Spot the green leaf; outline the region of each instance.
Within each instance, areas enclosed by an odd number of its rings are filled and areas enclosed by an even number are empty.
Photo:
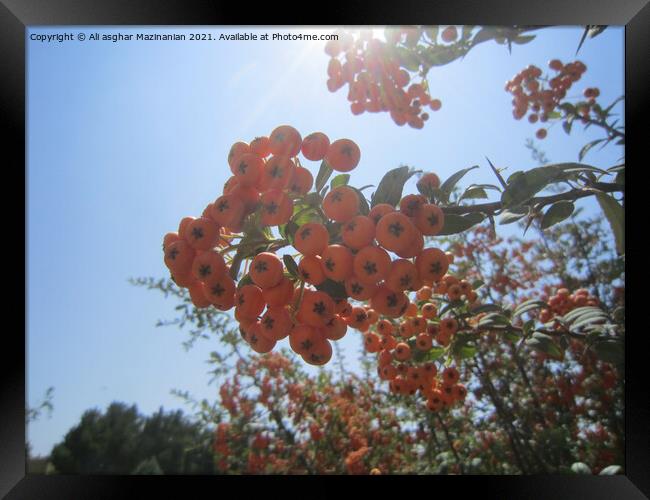
[[[361,215],[368,215],[370,210],[370,208],[366,199],[362,192],[358,189],[351,186],[350,187],[357,193],[359,200],[359,210]]]
[[[571,216],[575,209],[575,205],[569,201],[558,201],[550,206],[543,216],[541,223],[541,228],[546,229],[566,219]]]
[[[342,283],[334,281],[330,279],[326,279],[323,283],[315,287],[317,290],[326,292],[330,296],[335,299],[347,299],[348,297],[345,287]]]
[[[347,185],[349,181],[351,175],[347,174],[340,174],[331,179],[330,185],[331,189],[333,189],[337,187]]]
[[[534,35],[521,35],[511,40],[513,41],[511,42],[522,45],[528,43],[537,37]]]
[[[502,307],[496,304],[483,304],[471,310],[472,314],[475,315],[482,313],[495,312],[500,312],[503,310]]]
[[[570,135],[572,127],[572,124],[575,119],[575,115],[570,115],[562,124],[563,130],[564,130],[566,134]]]
[[[489,198],[484,188],[480,187],[468,187],[459,198],[458,201],[462,199],[484,199]]]
[[[474,281],[473,280],[472,287],[474,290],[478,289],[484,285],[485,285],[485,282],[482,280],[478,279]]]
[[[421,62],[418,56],[413,50],[398,46],[395,48],[397,56],[402,66],[408,70],[412,72],[419,71],[419,69]]]
[[[622,472],[622,467],[618,465],[611,465],[602,469],[599,475],[614,475],[621,474]]]
[[[524,314],[528,312],[536,309],[545,308],[551,307],[545,302],[541,300],[535,299],[530,299],[517,306],[514,310],[512,314],[513,318]]]
[[[581,306],[571,311],[561,318],[564,321],[569,324],[577,319],[582,315],[589,312],[601,312],[600,308],[593,306]]]
[[[287,270],[294,278],[300,278],[300,274],[299,271],[298,266],[294,259],[291,255],[284,255],[283,258],[284,263]]]
[[[615,237],[617,254],[621,255],[625,253],[624,234],[624,211],[622,207],[612,196],[602,193],[597,193],[596,198],[604,213],[608,220]]]
[[[592,347],[599,359],[608,363],[618,365],[622,365],[624,360],[624,346],[622,342],[618,340],[607,340],[605,341],[597,342]]]
[[[429,361],[433,361],[437,360],[443,356],[445,352],[445,349],[441,347],[434,347],[428,351],[427,356],[427,357]]]
[[[480,43],[494,39],[497,33],[495,29],[490,27],[486,27],[479,30],[473,38],[471,43],[472,47]]]
[[[510,321],[508,317],[502,314],[494,313],[489,313],[481,319],[478,323],[478,327],[484,327],[498,325],[510,325]]]
[[[282,236],[285,238],[293,245],[295,234],[299,227],[299,225],[293,221],[290,220],[286,225],[280,226],[279,230]]]
[[[462,360],[470,358],[473,358],[476,354],[478,349],[474,346],[469,345],[465,345],[460,348],[458,353],[457,354],[458,357]]]
[[[571,470],[576,474],[592,474],[592,472],[590,468],[585,464],[581,462],[576,462],[571,465]]]
[[[606,140],[607,139],[597,139],[586,144],[582,147],[579,153],[579,161],[581,161],[588,152],[591,149],[598,144]]]
[[[333,170],[325,160],[323,160],[316,178],[315,185],[315,191],[320,192],[327,182],[327,181],[333,172]]]
[[[254,284],[252,278],[249,273],[246,273],[239,281],[237,284],[237,289],[239,289],[246,285],[253,284]]]
[[[533,332],[532,336],[524,342],[530,347],[547,354],[553,357],[562,359],[563,355],[558,346],[554,343],[552,338],[549,336],[540,332]]]
[[[555,164],[550,166],[546,166],[534,168],[518,176],[508,183],[504,192],[502,193],[501,200],[505,208],[517,206],[528,200],[557,178],[561,174],[562,170]]]
[[[476,165],[471,167],[463,169],[453,174],[446,180],[441,184],[440,189],[446,193],[450,194],[457,183],[465,174],[474,169],[478,168],[480,166]]]
[[[528,213],[528,208],[523,208],[520,210],[503,210],[500,216],[499,223],[500,225],[504,225],[513,223],[525,217]]]
[[[391,170],[385,174],[380,182],[376,191],[372,197],[371,206],[373,207],[381,203],[385,203],[394,207],[401,201],[404,184],[414,175],[415,171],[407,166],[403,166]]]
[[[474,212],[463,216],[454,214],[445,214],[443,227],[437,236],[454,234],[462,232],[483,221],[485,217],[481,212]]]
[[[430,66],[439,66],[447,64],[463,55],[465,51],[460,49],[455,45],[447,46],[438,45],[434,47],[428,47],[422,51],[421,55],[425,62]]]

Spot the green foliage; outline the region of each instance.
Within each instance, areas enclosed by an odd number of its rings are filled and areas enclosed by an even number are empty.
[[[404,184],[417,172],[407,166],[403,166],[391,170],[386,173],[380,182],[375,193],[373,195],[371,201],[371,206],[373,207],[378,204],[385,203],[394,207],[401,201]]]
[[[198,425],[187,420],[180,411],[164,413],[162,409],[148,418],[139,414],[135,405],[131,406],[115,402],[108,407],[104,414],[96,410],[86,410],[79,424],[69,430],[62,442],[54,446],[51,455],[51,462],[58,472],[64,474],[154,474],[158,470],[165,474],[204,474],[213,472],[211,446],[211,434]]]

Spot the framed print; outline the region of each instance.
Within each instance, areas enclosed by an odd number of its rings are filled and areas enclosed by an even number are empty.
[[[649,405],[641,335],[625,326],[640,324],[638,289],[643,287],[637,230],[626,239],[626,215],[639,203],[626,207],[625,167],[631,157],[634,190],[640,191],[641,121],[647,112],[649,6],[644,2],[459,2],[327,5],[322,19],[273,18],[274,10],[192,2],[2,1],[0,35],[7,70],[1,82],[9,170],[24,190],[24,337],[7,331],[3,362],[0,491],[7,498],[110,498],[147,491],[160,474],[168,495],[186,494],[189,482],[210,488],[272,487],[331,496],[346,484],[378,492],[401,491],[412,481],[425,491],[478,492],[491,498],[648,498]],[[626,293],[627,261],[632,259],[632,292]],[[16,240],[14,228],[7,230],[6,247]]]

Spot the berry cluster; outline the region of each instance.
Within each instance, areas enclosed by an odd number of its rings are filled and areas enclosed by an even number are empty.
[[[588,290],[583,288],[571,293],[567,288],[559,288],[556,293],[549,298],[547,302],[551,309],[542,309],[540,312],[540,321],[546,323],[552,320],[554,316],[558,315],[562,316],[579,307],[590,306],[598,307],[601,304],[597,297],[591,295]]]
[[[429,114],[425,110],[426,105],[435,112],[441,108],[441,101],[430,97],[427,80],[422,77],[419,82],[414,82],[410,73],[405,69],[395,48],[399,44],[415,34],[417,40],[420,36],[419,29],[387,30],[386,42],[373,38],[370,31],[362,30],[356,40],[351,33],[342,33],[338,40],[329,41],[325,47],[325,52],[331,57],[327,71],[328,75],[327,86],[331,92],[336,92],[347,83],[349,87],[348,95],[352,114],[359,115],[365,111],[372,112],[387,111],[395,123],[400,126],[407,125],[420,130],[429,118]],[[451,34],[445,31],[447,39],[451,39]]]
[[[177,233],[167,233],[163,239],[164,261],[177,285],[188,288],[193,304],[200,309],[212,305],[224,311],[235,307],[235,317],[240,323],[244,337],[257,352],[269,352],[278,340],[287,337],[293,327],[296,314],[302,313],[309,323],[327,326],[323,320],[332,311],[331,298],[324,293],[297,289],[293,280],[286,274],[282,260],[272,251],[259,252],[250,261],[246,281],[242,278],[237,285],[238,268],[232,268],[234,258],[224,258],[224,254],[237,249],[231,240],[244,237],[236,234],[247,232],[246,223],[265,228],[286,224],[293,215],[294,202],[310,191],[314,179],[309,170],[301,166],[297,156],[300,151],[305,158],[314,161],[325,160],[332,169],[342,172],[352,170],[359,162],[360,150],[352,140],[341,139],[331,143],[326,135],[318,132],[302,138],[296,129],[290,126],[279,126],[267,137],[257,137],[250,143],[236,142],[227,156],[232,175],[224,185],[223,194],[207,206],[199,218],[189,217],[182,219]],[[323,364],[331,355],[331,346],[323,342],[310,353],[309,362]],[[322,315],[307,310],[310,306],[326,308]],[[294,309],[287,307],[293,299]]]
[[[470,283],[446,273],[433,287],[424,284],[415,294],[415,302],[410,302],[402,319],[397,321],[384,318],[377,320],[371,320],[372,330],[368,329],[364,334],[366,351],[377,354],[378,372],[380,378],[389,382],[389,388],[392,393],[403,395],[415,395],[417,391],[426,399],[428,408],[432,411],[437,411],[464,400],[467,391],[463,385],[458,383],[459,373],[455,367],[446,367],[439,374],[437,366],[426,357],[433,347],[434,341],[442,347],[448,347],[460,326],[450,308],[441,318],[438,311],[442,309],[443,302],[450,304],[474,304],[478,298]],[[448,263],[453,262],[453,256],[449,253],[445,253]],[[372,309],[368,311],[368,317],[374,317]]]
[[[563,64],[559,59],[553,59],[548,64],[549,69],[557,73],[552,77],[542,77],[542,71],[539,67],[531,65],[521,71],[512,79],[506,83],[505,90],[513,95],[513,117],[518,121],[528,114],[528,121],[532,124],[539,122],[546,123],[551,113],[558,107],[574,83],[579,80],[588,67],[580,61]],[[584,95],[587,101],[579,105],[579,112],[584,123],[588,119],[591,111],[596,103],[595,99],[599,94],[599,90],[595,88],[589,88],[584,91]],[[544,128],[539,128],[536,133],[538,140],[546,137],[548,131]]]

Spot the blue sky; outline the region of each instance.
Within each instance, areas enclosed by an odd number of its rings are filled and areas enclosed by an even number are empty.
[[[459,169],[477,164],[482,167],[469,174],[463,184],[495,181],[484,158],[511,172],[538,166],[524,146],[537,127],[511,119],[511,96],[503,90],[505,82],[530,63],[543,67],[552,57],[572,62],[582,29],[569,27],[540,30],[536,41],[514,48],[511,56],[504,47],[488,42],[471,51],[465,59],[430,71],[431,93],[444,103],[422,130],[396,126],[385,113],[352,116],[344,90],[330,94],[325,85],[328,58],[323,51],[324,42],[254,41],[42,42],[27,40],[28,133],[27,198],[27,405],[37,405],[49,386],[54,386],[54,412],[31,425],[27,434],[35,454],[47,454],[87,408],[104,408],[113,400],[136,403],[142,412],[151,413],[159,407],[188,409],[169,390],[176,388],[213,400],[218,390],[207,385],[208,353],[218,347],[214,342],[202,342],[186,353],[180,344],[188,335],[175,328],[155,328],[156,319],[173,318],[175,301],[128,283],[128,277],[167,277],[160,246],[163,234],[176,229],[183,215],[197,215],[220,194],[223,183],[230,174],[226,160],[231,143],[269,134],[278,124],[293,124],[303,135],[322,130],[332,139],[351,138],[361,147],[361,163],[352,174],[353,185],[377,184],[382,173],[402,164],[437,173],[443,179]],[[577,94],[587,86],[599,86],[604,104],[624,93],[624,31],[616,26],[584,44],[578,58],[589,67],[570,95]],[[29,33],[178,33],[291,32],[290,28],[116,28],[110,27],[33,27]],[[600,134],[579,127],[568,137],[558,123],[539,144],[552,162],[576,161],[580,146]],[[620,147],[590,152],[583,162],[603,167],[613,166],[623,153]],[[352,332],[340,343],[349,361],[357,356],[359,336]],[[579,205],[595,211],[594,202],[581,201]],[[509,234],[511,226],[501,226],[502,233]],[[316,174],[318,164],[307,165]]]

